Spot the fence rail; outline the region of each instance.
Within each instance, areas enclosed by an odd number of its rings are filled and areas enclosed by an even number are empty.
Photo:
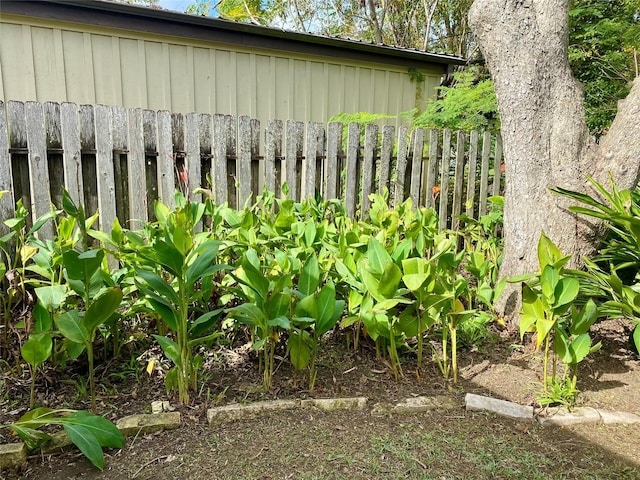
[[[193,193],[197,187],[210,188],[217,203],[228,202],[231,207],[240,207],[256,198],[264,188],[279,193],[286,182],[289,197],[299,200],[311,196],[343,199],[350,216],[366,216],[370,203],[369,194],[388,192],[390,203],[395,206],[410,196],[415,205],[433,206],[439,211],[441,228],[456,227],[460,213],[476,218],[487,211],[487,196],[501,193],[502,149],[500,137],[486,132],[458,132],[417,129],[410,132],[407,127],[366,125],[362,132],[359,124],[329,123],[326,127],[320,123],[270,120],[262,134],[260,121],[244,116],[215,115],[192,113],[185,114],[107,106],[7,101],[0,103],[0,191],[8,191],[0,200],[0,222],[15,214],[15,202],[21,199],[34,218],[49,212],[52,204],[60,207],[63,186],[75,201],[83,203],[89,213],[99,211],[101,228],[110,230],[116,216],[122,224],[135,227],[137,223],[153,219],[153,203],[158,198],[171,207],[176,187]],[[50,225],[42,231],[45,236],[53,235]]]

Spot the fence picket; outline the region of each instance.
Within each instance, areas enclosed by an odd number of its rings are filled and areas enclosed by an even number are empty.
[[[11,162],[8,139],[7,124],[4,102],[0,100],[0,192],[4,192],[0,197],[0,220],[6,220],[12,217],[14,213],[14,202],[12,173]],[[8,228],[3,221],[0,221],[0,237],[8,232]]]
[[[325,177],[326,185],[325,194],[326,198],[339,198],[341,195],[341,189],[339,188],[342,169],[342,162],[340,156],[343,154],[342,149],[342,135],[343,127],[341,123],[331,121],[328,126],[327,152],[325,162]]]
[[[184,163],[186,167],[187,175],[187,184],[189,197],[192,201],[196,201],[200,197],[192,192],[201,186],[202,170],[201,154],[198,113],[188,113],[185,119],[185,156]],[[171,179],[170,184],[167,191],[172,197],[175,190],[175,173],[176,167],[173,160],[170,165],[171,169],[171,175],[166,176]],[[201,225],[197,225],[196,231],[201,231]]]
[[[451,130],[447,129],[444,129],[443,134],[442,156],[441,165],[441,185],[438,214],[439,214],[439,228],[442,230],[446,229],[448,218],[448,202],[449,180],[450,168],[451,146]]]
[[[212,179],[214,186],[214,198],[217,204],[222,204],[228,201],[227,178],[227,163],[226,152],[227,148],[226,137],[226,120],[224,115],[217,114],[213,116],[213,143],[212,172]]]
[[[357,175],[359,158],[360,126],[358,123],[349,123],[348,128],[346,162],[346,186],[345,201],[347,214],[351,217],[354,217],[356,212],[359,188]]]
[[[168,208],[173,208],[175,204],[174,196],[176,187],[175,178],[175,160],[174,147],[172,143],[172,135],[173,121],[170,112],[166,111],[158,111],[156,118],[157,128],[157,140],[154,145],[157,150],[156,164],[157,170],[158,197]],[[192,174],[189,169],[187,174]],[[153,153],[152,149],[149,153]],[[156,130],[153,129],[154,134]]]
[[[422,169],[423,165],[424,133],[424,129],[419,128],[414,131],[412,142],[411,170],[410,193],[413,203],[416,208],[421,205],[421,189],[423,174]]]
[[[100,227],[107,232],[111,232],[116,214],[115,191],[115,181],[113,165],[113,149],[111,109],[103,105],[98,105],[95,109],[96,141],[96,158],[97,186],[99,221]]]
[[[476,182],[477,168],[478,146],[478,132],[474,130],[470,133],[469,146],[468,172],[466,176],[467,180],[466,201],[466,205],[465,214],[469,217],[473,218],[474,216],[476,196]]]
[[[395,127],[391,125],[387,125],[383,127],[382,138],[382,143],[378,165],[379,179],[378,193],[383,195],[386,190],[390,196],[390,184],[391,172]]]
[[[317,153],[318,149],[318,131],[317,124],[313,122],[308,122],[306,132],[305,159],[305,177],[304,190],[302,194],[302,198],[315,198],[317,187],[317,180],[321,174],[321,169],[318,168],[318,157]]]
[[[482,147],[481,162],[480,183],[479,204],[478,217],[479,217],[487,213],[487,196],[488,188],[489,164],[491,149],[491,136],[489,132],[484,132],[483,136]]]
[[[459,226],[459,216],[461,215],[462,209],[464,181],[465,155],[466,134],[460,130],[457,134],[456,151],[456,158],[454,180],[454,194],[452,202],[452,229],[457,230]]]
[[[129,109],[128,113],[129,125],[129,139],[128,172],[129,192],[130,206],[129,219],[130,223],[129,228],[134,229],[141,228],[148,219],[147,211],[146,181],[145,176],[146,168],[143,131],[143,111],[140,109]]]
[[[259,193],[260,181],[260,121],[256,119],[250,119],[251,144],[250,151],[251,163],[250,167],[251,177],[251,182],[252,202],[254,202]]]
[[[376,151],[378,132],[378,126],[374,124],[369,124],[365,126],[365,139],[362,174],[362,190],[361,213],[361,218],[367,218],[371,203],[368,196],[375,191],[374,185],[376,174]]]
[[[115,193],[116,215],[121,225],[126,225],[129,219],[128,215],[129,209],[128,170],[127,160],[128,150],[127,121],[127,111],[122,107],[111,107],[112,123],[113,159],[114,177],[115,175]]]
[[[289,197],[295,200],[300,200],[302,161],[301,161],[303,146],[304,124],[293,120],[286,120],[286,144],[285,157],[286,179],[289,191]]]
[[[407,165],[407,139],[408,127],[404,126],[401,126],[398,131],[397,165],[396,170],[396,179],[394,191],[394,198],[393,205],[397,207],[401,204],[405,197],[405,184]]]
[[[499,196],[501,191],[502,161],[503,148],[501,135],[498,133],[496,136],[496,140],[494,160],[494,171],[493,192],[493,196]]]
[[[51,211],[51,197],[49,187],[49,173],[47,159],[46,140],[43,109],[41,104],[34,102],[26,102],[25,107],[25,121],[27,137],[27,143],[29,146],[29,168],[31,184],[32,208],[32,217],[34,221],[41,216]],[[53,225],[50,220],[39,231],[43,239],[53,239]]]
[[[224,129],[223,138],[225,142],[226,177],[224,181],[226,186],[228,199],[230,207],[234,208],[238,208],[237,189],[237,167],[236,163],[237,155],[237,145],[236,141],[237,127],[236,118],[230,115],[225,115],[224,120]]]
[[[438,131],[432,128],[429,133],[429,158],[427,168],[425,191],[425,204],[428,208],[435,207],[435,200],[437,193],[435,187],[441,188],[441,186],[437,186],[436,183],[438,175]]]
[[[78,205],[84,206],[85,202],[84,197],[84,186],[82,170],[82,161],[79,128],[79,114],[77,105],[72,103],[65,102],[61,104],[60,115],[60,122],[62,138],[64,183],[66,188],[72,200]]]
[[[64,183],[63,167],[61,123],[60,114],[60,104],[55,102],[44,102],[43,108],[47,155],[47,162],[49,174],[49,188],[52,202],[58,208],[62,207],[62,202]]]
[[[248,116],[240,116],[238,119],[238,136],[237,171],[237,179],[239,186],[239,206],[241,207],[247,204],[247,202],[252,200],[252,196],[255,192],[250,191],[252,187],[251,170],[251,133],[250,120]]]
[[[282,142],[283,122],[280,120],[271,120],[267,126],[265,137],[265,188],[269,191],[276,193],[276,196],[279,196],[282,180],[281,174],[282,172]]]

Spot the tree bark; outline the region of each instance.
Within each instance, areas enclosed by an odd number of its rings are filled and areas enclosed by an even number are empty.
[[[576,216],[567,211],[568,201],[549,192],[549,188],[558,187],[594,194],[585,177],[589,175],[599,182],[609,186],[609,174],[620,189],[636,186],[640,165],[640,78],[636,80],[629,96],[619,104],[617,116],[607,135],[598,142],[590,136],[585,120],[582,89],[571,73],[567,57],[569,0],[476,0],[470,10],[469,19],[494,81],[502,127],[506,172],[504,219],[505,249],[500,276],[509,277],[539,270],[536,247],[542,229],[556,243],[562,252],[573,256],[572,266],[580,266],[584,256],[593,253],[601,229],[591,220]],[[508,320],[517,321],[521,300],[521,285],[512,283],[498,301],[498,311]]]

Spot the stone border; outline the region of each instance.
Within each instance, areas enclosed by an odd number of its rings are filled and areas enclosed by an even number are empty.
[[[531,422],[536,421],[542,425],[561,426],[580,424],[640,424],[640,415],[617,411],[601,410],[589,407],[576,408],[570,411],[565,408],[550,408],[536,413],[533,407],[485,396],[468,393],[465,397],[464,408],[469,411],[484,411],[512,419]],[[267,412],[301,409],[312,409],[324,411],[355,410],[364,410],[369,402],[367,397],[348,397],[342,398],[302,399],[265,401],[246,404],[232,404],[207,410],[207,422],[210,427],[242,419],[256,418]],[[115,424],[124,436],[135,436],[179,428],[181,424],[180,412],[174,412],[169,402],[152,402],[154,414],[131,415],[120,419]],[[429,411],[458,409],[464,407],[456,398],[446,395],[409,397],[397,403],[377,403],[370,410],[370,415],[416,414]],[[27,448],[22,442],[16,443],[0,444],[0,471],[17,468],[27,460]],[[61,452],[73,445],[62,430],[54,435],[52,439],[40,449],[45,454],[52,454]]]
[[[601,410],[590,407],[578,407],[570,410],[564,407],[557,407],[544,409],[536,414],[533,407],[520,405],[515,403],[490,397],[468,393],[465,397],[466,409],[470,411],[486,411],[502,416],[518,420],[535,421],[544,426],[564,426],[580,424],[603,424],[607,425],[618,424],[635,424],[640,423],[640,415],[618,411]]]

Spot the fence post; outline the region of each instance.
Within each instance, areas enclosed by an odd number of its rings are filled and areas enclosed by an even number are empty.
[[[404,200],[405,185],[407,164],[407,142],[408,126],[401,126],[398,131],[397,167],[397,171],[393,205],[396,207],[400,205]]]
[[[175,203],[174,196],[176,187],[175,182],[175,160],[174,147],[172,139],[173,134],[172,131],[173,123],[171,114],[167,111],[158,111],[156,116],[157,120],[157,130],[158,134],[156,147],[158,152],[157,161],[158,196],[161,201],[170,209],[174,209]]]
[[[212,178],[214,190],[214,195],[215,203],[220,205],[228,201],[228,197],[227,180],[228,182],[226,152],[227,148],[226,133],[226,119],[224,115],[217,114],[213,116],[213,148],[212,167],[213,171]]]

